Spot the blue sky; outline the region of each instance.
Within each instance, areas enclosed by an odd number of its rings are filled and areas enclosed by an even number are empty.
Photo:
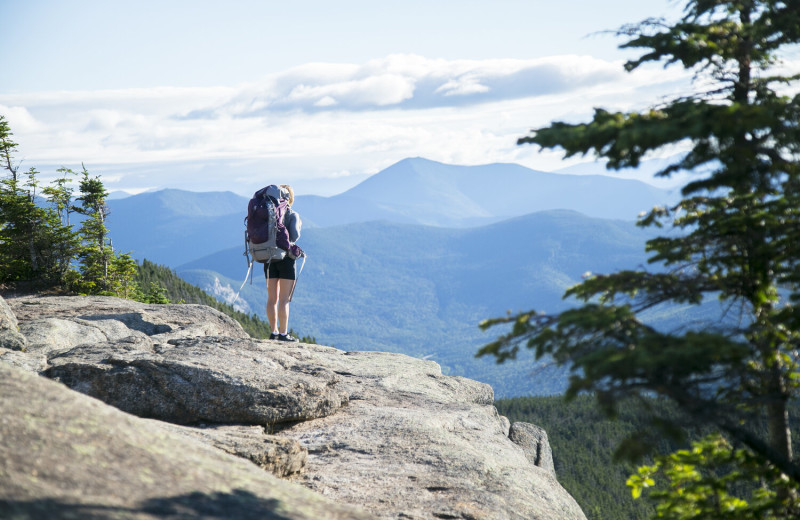
[[[681,5],[669,0],[568,0],[422,1],[386,2],[342,0],[335,2],[203,1],[0,0],[0,62],[4,63],[0,88],[0,112],[10,120],[24,168],[35,165],[46,176],[59,166],[78,167],[82,161],[110,187],[135,192],[167,186],[193,190],[230,190],[247,195],[265,183],[288,182],[304,193],[333,194],[406,157],[417,156],[455,164],[514,162],[545,171],[570,166],[557,155],[515,145],[516,139],[534,127],[556,120],[584,121],[595,106],[626,110],[644,108],[663,96],[686,88],[686,76],[677,70],[652,67],[630,75],[620,65],[627,56],[615,47],[621,41],[609,34],[593,34],[652,16],[675,16]]]

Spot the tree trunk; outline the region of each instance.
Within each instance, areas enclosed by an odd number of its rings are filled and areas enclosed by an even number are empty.
[[[776,360],[770,374],[770,384],[771,390],[770,394],[774,396],[770,401],[767,408],[768,418],[768,424],[770,443],[772,447],[789,461],[793,460],[793,455],[791,441],[791,431],[788,412],[787,403],[788,398],[784,382],[780,364]]]

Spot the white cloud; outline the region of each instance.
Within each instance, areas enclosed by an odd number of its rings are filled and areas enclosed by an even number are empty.
[[[461,78],[453,79],[448,81],[436,89],[435,93],[437,94],[441,93],[445,96],[479,94],[485,93],[490,91],[489,87],[480,83],[479,79],[475,77],[463,77]]]
[[[351,107],[358,107],[371,106],[379,107],[397,104],[413,96],[414,88],[414,82],[406,77],[390,74],[380,75],[321,85],[298,84],[282,99],[274,104],[278,106],[303,107],[324,107],[345,105]]]
[[[211,117],[225,114],[236,116],[258,116],[272,112],[299,110],[314,112],[322,110],[353,110],[397,108],[409,109],[472,105],[575,90],[589,86],[618,82],[625,76],[620,64],[585,56],[568,56],[531,60],[434,60],[412,55],[394,55],[378,60],[372,60],[360,66],[349,64],[310,64],[268,77],[246,89],[224,106],[195,113],[195,117]]]
[[[22,106],[9,106],[0,104],[0,115],[5,116],[13,132],[34,132],[43,128],[42,124],[34,118],[26,108]]]
[[[329,107],[334,106],[338,104],[334,98],[330,96],[325,96],[320,99],[314,103],[314,107]]]
[[[307,64],[241,87],[163,88],[0,95],[0,113],[9,118],[21,155],[29,163],[103,166],[113,189],[137,190],[155,185],[193,189],[228,189],[249,195],[266,174],[278,173],[291,183],[304,182],[313,190],[317,179],[338,177],[343,182],[376,171],[406,157],[417,156],[460,164],[518,162],[537,169],[563,168],[556,153],[538,153],[534,147],[517,147],[516,138],[553,120],[584,120],[596,105],[622,109],[650,104],[656,96],[687,86],[682,74],[658,69],[625,74],[620,63],[579,56],[563,56],[534,60],[434,60],[412,55],[395,55],[361,64]]]

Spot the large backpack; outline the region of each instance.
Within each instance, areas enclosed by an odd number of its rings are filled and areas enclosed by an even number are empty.
[[[282,196],[281,189],[275,185],[269,185],[257,191],[248,203],[248,213],[245,219],[245,235],[246,251],[254,261],[265,263],[281,260],[286,256],[289,245],[288,231],[284,224],[284,219],[289,202]]]
[[[275,185],[270,185],[256,192],[248,205],[248,214],[245,218],[245,236],[246,252],[257,262],[267,263],[283,259],[287,254],[292,258],[297,258],[305,255],[302,249],[295,244],[291,243],[289,231],[285,225],[285,217],[288,211],[288,200],[285,196],[285,191]]]

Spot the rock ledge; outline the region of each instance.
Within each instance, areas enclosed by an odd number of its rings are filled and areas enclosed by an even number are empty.
[[[234,321],[207,307],[191,305],[148,305],[106,297],[18,297],[0,301],[0,417],[7,417],[0,425],[0,517],[34,518],[44,512],[55,518],[184,518],[234,512],[241,518],[452,518],[569,520],[585,518],[578,505],[557,482],[545,431],[533,425],[509,422],[494,409],[492,388],[474,380],[444,376],[436,363],[393,353],[341,351],[330,347],[252,340]]]

